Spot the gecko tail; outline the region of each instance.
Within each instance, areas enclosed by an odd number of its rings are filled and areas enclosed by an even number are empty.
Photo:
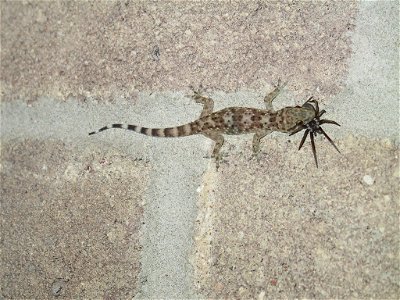
[[[89,135],[91,135],[99,133],[105,130],[111,129],[113,128],[117,128],[129,130],[130,130],[141,133],[140,132],[140,131],[142,127],[133,125],[123,124],[110,124],[101,128],[96,131],[90,132]]]
[[[169,128],[148,128],[135,125],[125,124],[112,124],[105,126],[101,128],[96,131],[90,132],[89,135],[93,135],[108,129],[117,128],[122,129],[129,130],[149,136],[160,137],[174,137],[187,136],[193,134],[192,127],[191,123],[183,125]]]

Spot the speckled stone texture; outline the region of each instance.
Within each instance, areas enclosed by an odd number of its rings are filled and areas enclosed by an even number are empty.
[[[374,140],[349,137],[337,143],[343,154],[338,154],[325,139],[317,138],[317,147],[320,169],[315,168],[309,143],[299,153],[293,143],[270,139],[264,142],[259,163],[242,152],[231,154],[221,166],[218,176],[206,175],[204,191],[201,195],[199,205],[200,209],[196,242],[198,251],[195,255],[199,292],[210,298],[262,299],[291,298],[341,299],[352,298],[395,299],[399,293],[399,266],[398,261],[399,241],[399,149],[387,140]]]
[[[315,96],[327,97],[337,93],[342,87],[347,70],[346,66],[351,53],[350,44],[350,34],[353,29],[357,6],[353,1],[322,2],[312,1],[239,1],[219,3],[208,1],[166,1],[158,2],[136,1],[72,1],[50,2],[28,1],[3,1],[2,6],[1,31],[2,49],[1,54],[3,91],[9,100],[20,96],[34,101],[36,95],[46,95],[66,99],[72,95],[82,98],[91,97],[109,101],[118,97],[129,98],[138,90],[180,90],[189,86],[202,84],[213,90],[234,91],[241,89],[259,89],[279,77],[290,81],[293,91],[303,98],[309,95],[311,86]]]
[[[130,298],[134,296],[145,298],[399,298],[399,164],[398,60],[399,4],[395,1],[189,1],[4,1],[0,3],[1,73],[1,235],[0,298]],[[124,132],[108,132],[88,138],[87,133],[112,122],[130,122],[153,127],[176,125],[197,118],[202,108],[184,96],[191,86],[203,86],[219,108],[235,105],[262,107],[262,98],[280,78],[289,83],[274,104],[276,108],[302,103],[311,95],[318,98],[329,119],[339,122],[343,127],[325,128],[343,153],[339,154],[321,137],[316,138],[320,168],[316,170],[308,141],[301,151],[297,151],[301,136],[287,137],[274,133],[263,140],[259,160],[251,157],[251,137],[242,136],[227,140],[221,151],[226,155],[218,173],[208,155],[213,144],[204,137],[189,137],[179,140],[153,139]]]
[[[1,296],[5,299],[47,299],[57,296],[67,299],[85,298],[98,299],[132,298],[136,292],[137,280],[140,269],[139,256],[141,248],[139,241],[139,232],[143,211],[141,198],[147,171],[143,164],[130,160],[114,150],[100,152],[92,148],[77,148],[58,141],[49,141],[28,140],[21,142],[2,143],[1,170]]]

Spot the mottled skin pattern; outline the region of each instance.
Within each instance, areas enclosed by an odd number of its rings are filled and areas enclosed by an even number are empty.
[[[254,133],[253,142],[253,149],[254,153],[258,153],[260,146],[260,140],[271,132],[276,131],[287,133],[294,133],[300,131],[299,128],[303,128],[316,117],[316,112],[314,108],[308,101],[301,106],[287,107],[275,111],[272,106],[272,102],[277,96],[284,86],[279,83],[274,90],[264,97],[264,101],[266,106],[266,110],[252,108],[240,107],[232,107],[213,112],[214,103],[212,99],[201,95],[199,92],[194,92],[193,98],[198,103],[203,104],[203,111],[198,119],[190,123],[184,125],[168,128],[147,128],[135,125],[117,124],[112,124],[101,128],[97,131],[89,133],[89,135],[94,134],[112,128],[120,128],[130,130],[150,136],[161,137],[178,137],[198,134],[202,134],[215,141],[215,146],[212,155],[217,161],[217,166],[220,159],[220,150],[224,142],[223,134],[234,135],[248,133]]]

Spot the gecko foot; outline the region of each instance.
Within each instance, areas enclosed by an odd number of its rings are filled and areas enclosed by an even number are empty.
[[[204,87],[200,84],[201,85],[197,88],[193,87],[195,86],[190,85],[189,88],[191,89],[192,93],[191,95],[187,95],[195,99],[197,98],[195,97],[202,97],[202,95],[204,92]]]
[[[226,154],[220,153],[217,155],[213,155],[211,156],[215,161],[216,168],[217,172],[222,163],[226,163],[226,161],[225,157],[229,156]]]
[[[256,151],[258,152],[253,152],[250,157],[250,160],[254,160],[258,162],[260,162],[261,158],[261,151]]]
[[[280,90],[281,90],[287,85],[288,81],[286,81],[282,83],[282,82],[281,78],[278,78],[278,81],[276,85],[274,85],[274,88]]]

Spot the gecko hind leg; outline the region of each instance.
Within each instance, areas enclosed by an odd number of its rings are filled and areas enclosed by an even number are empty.
[[[286,82],[282,84],[281,79],[278,79],[278,82],[274,89],[274,90],[267,94],[264,98],[264,102],[267,110],[274,111],[272,104],[273,100],[277,97],[284,87],[286,86],[287,82]]]
[[[260,155],[259,157],[260,149],[260,145],[261,139],[272,132],[271,130],[268,130],[264,131],[256,132],[253,137],[252,147],[253,149],[253,153],[251,157],[251,159],[256,159],[258,162],[260,159]]]
[[[272,132],[271,130],[268,130],[264,131],[256,132],[253,137],[253,141],[252,144],[253,148],[253,152],[255,155],[259,153],[260,147],[260,143],[262,138],[264,138],[264,137]]]
[[[211,98],[201,95],[201,92],[198,90],[194,90],[192,87],[193,93],[192,98],[197,102],[195,103],[203,104],[203,109],[201,113],[200,118],[201,118],[210,114],[213,112],[214,105],[214,101]]]
[[[216,159],[216,167],[218,170],[219,166],[219,163],[222,157],[220,153],[220,150],[224,143],[224,138],[222,134],[218,133],[214,133],[210,132],[211,133],[204,133],[202,134],[211,139],[215,142],[214,148],[211,157]]]

